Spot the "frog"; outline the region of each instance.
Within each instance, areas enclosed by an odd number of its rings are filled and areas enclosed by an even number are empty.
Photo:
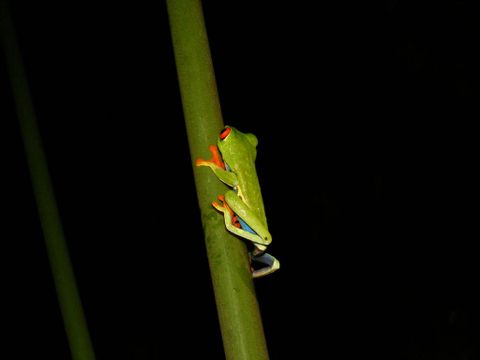
[[[241,132],[234,127],[227,124],[219,134],[217,144],[208,146],[212,156],[212,160],[205,160],[200,158],[195,161],[196,166],[210,168],[218,179],[231,188],[218,196],[218,201],[212,201],[213,207],[223,214],[226,229],[241,238],[249,241],[253,246],[253,250],[249,252],[252,276],[256,278],[271,274],[280,268],[280,262],[274,257],[265,251],[273,240],[268,228],[264,205],[255,163],[257,152],[258,139],[254,134]],[[257,263],[255,268],[252,262]]]

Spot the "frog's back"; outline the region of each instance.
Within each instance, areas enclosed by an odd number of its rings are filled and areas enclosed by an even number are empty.
[[[265,211],[259,182],[255,166],[254,160],[250,158],[250,161],[242,162],[242,170],[237,172],[238,182],[237,194],[254,213],[259,217],[265,226],[267,226]]]
[[[234,172],[237,177],[238,183],[235,189],[237,194],[250,209],[263,223],[266,227],[266,219],[262,196],[255,166],[256,154],[256,148],[258,141],[254,134],[244,134],[232,127],[227,127],[222,132],[218,142],[218,146],[229,169]]]

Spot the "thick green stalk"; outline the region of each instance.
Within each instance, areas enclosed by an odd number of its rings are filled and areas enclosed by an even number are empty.
[[[11,79],[11,83],[27,160],[32,182],[34,194],[43,231],[52,272],[72,356],[73,360],[91,360],[95,358],[74,276],[52,187],[38,129],[37,123],[23,66],[13,27],[5,0],[0,0],[0,31],[4,49],[7,67]]]
[[[196,158],[209,158],[208,145],[215,144],[219,132],[223,127],[223,123],[200,0],[168,0],[167,4],[174,50],[191,156],[205,239],[226,357],[229,360],[240,360],[268,359],[268,354],[260,314],[249,267],[247,251],[244,243],[227,232],[224,225],[223,216],[214,210],[211,203],[220,194],[225,192],[225,187],[206,167],[196,168],[193,163]]]

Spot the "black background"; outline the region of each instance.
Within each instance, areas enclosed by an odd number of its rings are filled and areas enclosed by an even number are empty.
[[[282,262],[281,271],[255,282],[271,358],[342,358],[353,355],[397,359],[472,359],[478,357],[479,318],[477,288],[478,193],[476,117],[469,113],[468,102],[478,97],[475,48],[475,10],[464,1],[387,1],[379,2],[291,3],[247,1],[239,2],[204,2],[205,17],[225,122],[259,137],[257,165],[273,242],[269,251]],[[14,1],[11,7],[66,236],[98,359],[192,358],[224,358],[198,211],[165,5],[162,1],[129,3],[42,2]],[[5,266],[2,296],[6,301],[7,353],[14,350],[15,358],[69,359],[68,349],[46,255],[2,53],[0,66],[3,161],[3,189],[2,262]]]

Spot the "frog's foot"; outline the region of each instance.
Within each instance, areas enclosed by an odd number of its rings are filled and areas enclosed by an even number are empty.
[[[254,255],[256,251],[254,251],[248,255],[250,255],[250,261],[252,273],[253,278],[258,278],[272,273],[279,269],[280,265],[279,261],[275,258],[269,254],[265,253],[261,253],[260,255]],[[257,269],[252,266],[252,262],[263,264],[264,266],[258,269]]]
[[[211,160],[197,159],[195,163],[197,167],[198,166],[207,166],[211,167],[212,166],[216,166],[221,168],[225,171],[225,165],[222,159],[217,146],[215,145],[211,145],[210,144],[209,149],[212,155],[212,159]]]
[[[234,226],[238,228],[242,228],[238,219],[235,215],[233,211],[228,205],[225,201],[225,199],[224,195],[219,195],[218,198],[221,202],[221,204],[217,203],[216,201],[212,202],[212,205],[218,210],[224,213],[226,220],[227,224],[229,222]]]

